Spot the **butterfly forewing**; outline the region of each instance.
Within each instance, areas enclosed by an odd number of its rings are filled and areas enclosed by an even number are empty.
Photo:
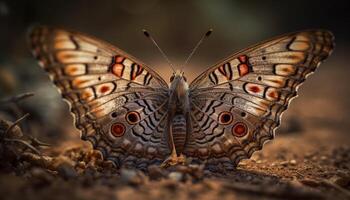
[[[192,131],[188,139],[187,145],[184,151],[186,155],[200,161],[208,159],[208,163],[216,166],[220,163],[225,167],[234,167],[241,159],[250,157],[254,151],[261,149],[265,141],[273,139],[275,128],[279,126],[281,113],[286,109],[292,98],[296,96],[297,88],[305,79],[307,75],[315,71],[319,64],[330,55],[334,46],[332,34],[328,31],[316,30],[288,34],[259,44],[239,52],[210,68],[193,81],[190,85]]]
[[[71,107],[71,111],[74,115],[77,128],[81,130],[82,138],[91,142],[95,148],[101,151],[105,158],[112,160],[117,165],[128,162],[139,167],[143,167],[153,162],[161,162],[169,152],[163,133],[167,117],[168,87],[164,80],[152,70],[129,55],[113,46],[89,36],[78,33],[46,27],[34,27],[29,34],[29,41],[33,54],[39,61],[41,65],[49,74],[51,78]]]

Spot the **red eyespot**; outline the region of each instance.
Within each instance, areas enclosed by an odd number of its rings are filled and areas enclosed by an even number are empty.
[[[247,124],[241,123],[243,122],[239,122],[235,124],[232,129],[232,134],[237,137],[242,137],[246,135],[248,131],[248,129],[246,125]]]
[[[100,89],[100,93],[104,93],[108,92],[110,88],[107,86],[102,86]]]
[[[256,86],[252,86],[248,89],[252,92],[255,93],[259,93],[260,92],[260,88]]]
[[[233,117],[232,113],[224,111],[225,112],[221,112],[219,115],[218,119],[220,123],[226,125],[231,123],[233,119]]]
[[[121,123],[114,123],[111,127],[111,131],[112,135],[116,137],[120,137],[124,135],[125,131],[125,126]]]
[[[126,119],[129,124],[137,124],[135,123],[139,122],[140,118],[140,114],[139,113],[135,111],[130,111],[132,112],[128,112],[126,115]]]

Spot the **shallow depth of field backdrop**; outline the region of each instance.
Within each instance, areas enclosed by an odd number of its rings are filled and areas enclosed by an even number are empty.
[[[284,117],[284,123],[286,118],[294,116],[299,121],[306,119],[315,126],[323,126],[346,130],[349,126],[348,120],[350,111],[350,89],[348,84],[350,68],[348,67],[350,34],[349,29],[350,18],[346,6],[339,2],[333,2],[326,4],[316,1],[294,1],[279,3],[272,1],[205,1],[162,1],[158,0],[136,1],[32,1],[0,1],[0,62],[1,70],[6,70],[16,83],[2,83],[1,96],[32,91],[36,96],[26,101],[28,108],[37,113],[37,117],[44,122],[43,126],[48,126],[59,133],[58,129],[62,128],[63,119],[67,124],[63,127],[72,126],[71,119],[66,105],[43,71],[30,54],[25,38],[28,27],[33,24],[38,24],[58,26],[90,34],[113,44],[141,60],[156,70],[168,81],[171,74],[171,69],[148,39],[140,32],[143,28],[147,29],[158,42],[176,67],[180,67],[197,41],[209,28],[213,28],[215,32],[211,36],[196,53],[185,70],[188,79],[192,80],[204,70],[218,61],[243,48],[274,36],[288,32],[313,28],[322,28],[331,30],[335,34],[336,48],[333,54],[301,88],[299,96],[291,105]]]
[[[201,36],[210,28],[214,30],[212,34],[197,51],[185,69],[189,82],[210,66],[234,52],[266,39],[289,32],[306,29],[317,28],[328,29],[334,33],[336,45],[335,51],[299,89],[299,97],[294,100],[282,118],[282,127],[277,130],[276,139],[268,144],[264,148],[288,136],[286,150],[295,148],[294,138],[307,136],[309,140],[301,145],[308,146],[313,137],[326,137],[321,146],[326,149],[328,145],[337,145],[339,139],[332,139],[341,136],[342,140],[338,145],[343,145],[350,137],[349,129],[350,107],[350,69],[349,64],[350,22],[349,7],[340,1],[304,1],[300,0],[286,1],[241,1],[235,0],[213,1],[209,0],[177,1],[146,0],[142,1],[127,0],[123,1],[102,0],[96,1],[47,1],[33,0],[29,1],[9,0],[0,0],[0,99],[25,92],[32,92],[36,94],[21,103],[22,109],[32,115],[26,120],[34,125],[24,130],[56,146],[66,140],[79,140],[78,131],[74,128],[67,104],[63,102],[58,92],[45,73],[30,54],[26,39],[27,29],[34,24],[57,26],[93,35],[114,45],[143,61],[157,71],[167,82],[171,74],[170,68],[154,46],[142,33],[141,29],[147,29],[156,40],[176,67],[180,68],[189,53]],[[277,153],[270,150],[270,154]]]

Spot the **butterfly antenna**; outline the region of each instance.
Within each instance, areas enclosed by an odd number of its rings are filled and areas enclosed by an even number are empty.
[[[148,37],[157,48],[163,57],[167,62],[173,71],[175,72],[175,70],[172,64],[166,55],[163,51],[159,46],[152,36],[151,36],[147,30],[144,29],[142,30],[145,36]]]
[[[182,71],[194,54],[199,47],[201,45],[205,38],[209,37],[210,35],[213,31],[213,29],[209,29],[201,38],[194,48],[193,49],[190,54],[187,58],[181,69],[181,71]]]

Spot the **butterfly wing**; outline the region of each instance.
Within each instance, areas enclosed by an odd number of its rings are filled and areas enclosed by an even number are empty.
[[[106,43],[89,36],[64,30],[40,26],[32,29],[29,34],[29,42],[34,56],[38,59],[40,64],[49,74],[51,79],[59,89],[63,98],[67,100],[75,119],[75,125],[81,132],[81,138],[90,141],[95,149],[99,150],[105,158],[111,160],[118,166],[128,163],[141,167],[147,165],[151,162],[161,162],[169,152],[163,133],[167,117],[168,87],[165,81],[157,74],[141,62],[122,51]]]
[[[189,137],[184,152],[187,156],[199,161],[206,160],[212,166],[222,166],[226,168],[234,168],[242,158],[248,158],[257,150],[261,149],[265,141],[273,139],[275,129],[280,125],[280,116],[287,108],[292,98],[296,96],[298,87],[308,75],[315,71],[320,63],[329,56],[334,46],[332,34],[328,31],[316,30],[288,34],[259,44],[239,52],[210,68],[193,81],[190,85],[191,113],[192,133]]]

